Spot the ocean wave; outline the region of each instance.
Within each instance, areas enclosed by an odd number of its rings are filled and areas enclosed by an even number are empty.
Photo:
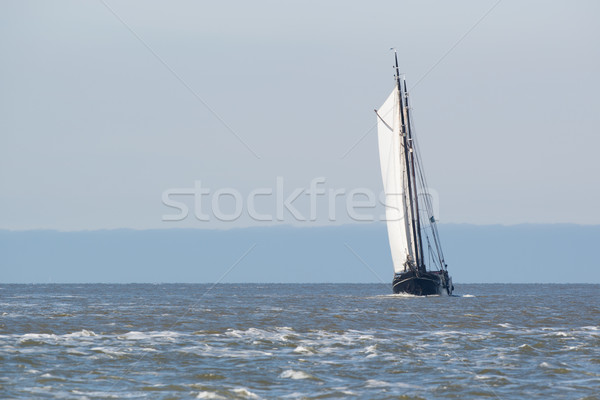
[[[214,392],[202,391],[201,393],[200,391],[196,397],[198,399],[216,399],[220,400],[222,399],[226,399],[226,397],[220,395]]]
[[[306,347],[302,346],[298,346],[292,351],[295,353],[303,354],[308,355],[316,354],[316,351],[313,349]]]
[[[245,330],[228,329],[224,334],[227,336],[238,338],[258,340],[264,340],[274,342],[287,342],[295,333],[292,328],[286,327],[276,327],[271,330],[266,330],[264,329],[251,327]]]
[[[261,397],[256,394],[245,388],[236,388],[232,389],[232,392],[241,397],[251,399],[261,399],[259,398]]]
[[[515,399],[532,390],[544,398],[594,397],[599,376],[596,372],[600,334],[596,304],[579,287],[551,296],[534,284],[527,292],[520,287],[478,286],[464,288],[479,297],[463,301],[415,300],[399,295],[372,296],[384,291],[379,287],[344,287],[308,285],[290,293],[288,286],[271,286],[272,295],[261,291],[250,292],[218,286],[193,311],[185,314],[195,290],[173,297],[171,287],[149,290],[134,288],[103,288],[85,302],[77,302],[58,318],[52,295],[62,292],[53,289],[46,304],[40,296],[39,309],[21,309],[17,301],[0,312],[23,312],[23,319],[0,319],[3,325],[0,337],[0,385],[10,398],[195,398],[238,399],[277,398],[387,398],[395,396],[432,398],[451,397],[471,400],[485,396]],[[30,304],[37,292],[22,301]]]
[[[289,369],[284,371],[279,375],[279,378],[287,379],[287,378],[296,380],[311,379],[316,379],[315,377],[310,374],[306,373],[306,372]]]
[[[203,357],[229,358],[238,359],[252,359],[262,357],[270,357],[274,355],[273,352],[250,349],[245,349],[235,350],[229,347],[217,347],[204,344],[199,346],[189,346],[176,350],[180,353],[185,354],[192,354]]]
[[[419,386],[405,383],[403,382],[388,382],[380,380],[372,379],[370,379],[365,382],[366,387],[377,388],[384,388],[391,387],[398,388],[413,389],[420,388]]]
[[[153,331],[147,332],[135,331],[131,331],[124,334],[117,336],[121,339],[128,340],[143,340],[162,339],[172,341],[181,336],[181,333],[172,331]]]
[[[93,337],[98,336],[97,334],[90,330],[82,329],[81,331],[73,332],[69,334],[62,335],[63,337],[68,338],[74,338],[89,337]]]
[[[98,347],[94,347],[89,350],[106,355],[112,357],[116,357],[120,358],[128,355],[128,353],[123,351],[120,351],[109,347],[105,347],[99,346]]]

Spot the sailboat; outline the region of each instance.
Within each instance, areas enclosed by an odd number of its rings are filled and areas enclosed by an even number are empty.
[[[395,87],[380,108],[374,111],[377,116],[379,155],[385,196],[386,216],[388,235],[394,268],[393,292],[417,295],[451,295],[454,288],[447,267],[442,250],[431,198],[427,193],[427,186],[411,122],[411,112],[405,76],[401,76],[399,72],[397,51],[395,54]]]

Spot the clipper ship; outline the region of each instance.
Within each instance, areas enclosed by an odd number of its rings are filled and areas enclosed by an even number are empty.
[[[443,254],[433,209],[431,197],[426,192],[427,186],[411,122],[411,112],[405,76],[400,76],[397,53],[395,50],[395,87],[380,108],[376,110],[378,130],[378,140],[381,170],[385,195],[386,216],[388,235],[394,268],[394,276],[392,284],[394,293],[405,293],[415,295],[450,295],[454,289]]]

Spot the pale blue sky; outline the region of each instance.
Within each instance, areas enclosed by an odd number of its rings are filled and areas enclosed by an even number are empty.
[[[0,228],[76,230],[125,227],[138,229],[193,226],[219,228],[257,224],[245,216],[234,223],[196,221],[191,218],[178,224],[160,221],[170,210],[160,202],[166,189],[191,187],[199,180],[212,189],[231,187],[245,194],[258,187],[274,187],[278,176],[284,177],[286,188],[307,187],[314,177],[327,177],[325,188],[369,188],[375,192],[381,191],[373,109],[381,104],[393,86],[390,47],[396,46],[410,86],[414,115],[429,182],[439,195],[441,222],[486,224],[557,223],[600,224],[599,136],[600,4],[593,1],[502,1],[487,14],[497,1],[254,2],[56,1],[1,1],[0,7]],[[327,214],[320,212],[315,224],[328,225]],[[264,202],[262,212],[272,211],[273,204]],[[119,19],[146,43],[150,51]],[[221,117],[228,129],[206,106]]]

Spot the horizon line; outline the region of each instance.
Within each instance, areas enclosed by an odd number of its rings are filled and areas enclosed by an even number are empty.
[[[102,232],[121,231],[132,231],[136,232],[153,231],[212,231],[225,232],[234,230],[257,229],[282,228],[301,229],[338,228],[373,227],[386,227],[385,220],[365,223],[352,223],[321,225],[309,225],[278,224],[266,225],[240,226],[226,228],[210,227],[162,227],[145,228],[125,227],[103,228],[64,229],[56,228],[25,228],[21,229],[7,228],[0,228],[0,232],[18,233],[29,232],[45,232],[68,233]],[[503,228],[533,226],[563,226],[586,227],[600,227],[600,223],[592,223],[588,224],[572,222],[530,222],[508,223],[477,223],[455,222],[438,222],[438,226],[460,226],[483,227],[499,227]]]

